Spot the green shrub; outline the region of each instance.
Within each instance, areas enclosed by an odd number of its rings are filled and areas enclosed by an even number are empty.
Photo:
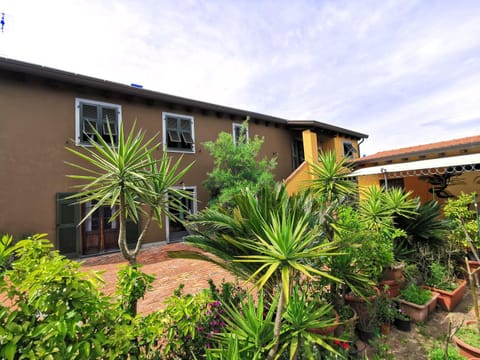
[[[135,317],[131,315],[128,299],[144,294],[145,283],[136,281],[149,277],[136,269],[126,269],[119,286],[124,292],[116,303],[99,291],[99,284],[103,281],[97,273],[90,274],[80,271],[80,263],[65,258],[56,251],[52,251],[52,244],[42,235],[34,235],[30,239],[22,240],[14,245],[4,237],[2,241],[3,248],[0,254],[0,263],[5,264],[5,258],[14,259],[8,267],[0,268],[0,295],[9,299],[11,306],[0,305],[0,358],[9,360],[22,358],[43,359],[160,359],[160,337],[163,332],[162,318],[158,313]]]
[[[437,348],[429,352],[429,360],[444,360],[447,358],[445,355],[445,350],[442,346],[442,348]],[[458,349],[458,348],[451,346],[448,347],[448,359],[451,360],[463,360],[464,358],[460,353]]]
[[[414,284],[409,284],[405,289],[401,290],[401,297],[405,300],[419,305],[423,305],[427,303],[432,297],[432,292],[429,290],[423,288]]]
[[[98,289],[98,281],[79,271],[80,264],[69,260],[51,250],[52,244],[42,235],[34,235],[31,239],[23,240],[16,244],[14,251],[16,258],[11,267],[2,273],[1,294],[7,296],[12,303],[11,307],[0,306],[0,332],[1,358],[12,359],[19,357],[63,359],[78,358],[94,358],[103,354],[103,342],[113,327],[115,312],[106,296],[102,295]]]

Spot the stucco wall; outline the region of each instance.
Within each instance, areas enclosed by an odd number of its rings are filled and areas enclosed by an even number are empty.
[[[197,186],[199,210],[207,204],[208,194],[201,184],[206,177],[206,173],[212,169],[213,161],[210,155],[202,145],[203,142],[216,139],[220,131],[232,132],[232,122],[240,123],[243,119],[224,116],[219,117],[215,114],[189,110],[184,107],[177,108],[163,104],[148,105],[141,101],[87,89],[61,85],[51,86],[39,81],[27,79],[14,80],[2,79],[0,86],[1,129],[0,134],[0,231],[18,235],[32,233],[48,233],[51,240],[55,241],[56,217],[55,193],[70,192],[74,183],[64,175],[77,172],[66,165],[65,161],[79,161],[66,151],[65,146],[75,146],[72,141],[75,135],[75,98],[80,98],[122,105],[122,119],[128,130],[136,118],[138,128],[145,129],[148,138],[159,132],[158,141],[162,141],[162,111],[194,116],[196,154],[183,153],[183,164],[196,163],[183,180],[186,186]],[[277,157],[278,166],[275,171],[276,179],[281,181],[292,172],[291,144],[291,135],[286,128],[272,124],[250,122],[249,134],[265,137],[260,156]],[[165,229],[160,230],[153,225],[146,239],[148,242],[165,240]],[[175,159],[181,155],[172,153]]]

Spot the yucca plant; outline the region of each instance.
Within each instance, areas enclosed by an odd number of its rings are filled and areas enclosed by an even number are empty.
[[[78,149],[66,147],[68,151],[83,161],[78,163],[67,162],[67,164],[85,174],[79,175],[66,175],[71,178],[82,182],[74,187],[80,191],[70,197],[81,203],[94,202],[92,209],[84,215],[83,222],[102,206],[119,207],[110,220],[119,218],[119,233],[118,244],[124,258],[134,265],[145,235],[153,218],[161,227],[163,214],[174,218],[172,210],[177,209],[181,206],[180,202],[167,200],[188,196],[182,190],[173,188],[191,167],[193,163],[180,170],[181,158],[173,164],[165,151],[160,160],[154,159],[153,154],[159,147],[161,143],[156,143],[156,135],[145,141],[145,131],[139,130],[135,135],[135,123],[129,133],[125,134],[123,123],[119,127],[118,144],[114,146],[114,138],[109,127],[109,141],[105,140],[93,127],[92,131],[97,135],[89,140],[89,146],[82,146]],[[145,212],[145,223],[133,250],[128,249],[126,236],[126,218],[139,222],[139,212]],[[169,198],[169,194],[178,194]]]
[[[191,218],[194,235],[186,238],[186,242],[208,252],[213,255],[191,252],[170,252],[169,255],[175,257],[187,257],[211,261],[241,276],[258,290],[267,287],[272,294],[280,292],[276,315],[274,331],[275,341],[268,358],[273,359],[278,350],[284,305],[288,304],[295,277],[300,275],[309,278],[319,277],[335,281],[340,281],[318,265],[320,260],[337,255],[335,243],[327,241],[322,232],[319,223],[321,219],[310,197],[302,195],[289,197],[284,185],[279,185],[274,189],[265,189],[256,195],[246,188],[234,198],[234,209],[208,209]],[[314,261],[317,266],[312,266]]]

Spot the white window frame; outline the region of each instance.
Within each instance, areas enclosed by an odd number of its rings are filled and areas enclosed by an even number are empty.
[[[92,146],[88,142],[82,141],[82,127],[81,129],[82,122],[80,117],[81,113],[80,112],[80,108],[81,104],[87,104],[95,106],[99,106],[113,108],[117,109],[117,133],[122,121],[122,109],[121,105],[93,100],[80,98],[76,98],[75,101],[75,143],[78,147],[79,145],[88,146]]]
[[[238,142],[238,139],[236,135],[237,133],[237,129],[239,130],[241,129],[243,124],[241,123],[233,123],[232,126],[232,135],[235,146]],[[248,124],[245,129],[245,136],[247,143],[249,139],[249,129]]]
[[[197,207],[198,200],[197,199],[197,186],[175,186],[171,188],[173,189],[190,190],[192,191],[192,202],[193,204],[192,215],[196,214],[198,210]],[[165,216],[165,221],[166,227],[165,225],[166,235],[166,242],[168,243],[171,241],[170,236],[170,218],[167,216]]]
[[[193,116],[167,112],[163,112],[162,115],[163,143],[163,147],[164,151],[182,153],[195,153],[195,122]],[[187,120],[191,122],[191,141],[192,147],[191,149],[183,148],[168,148],[168,140],[167,119],[170,117],[180,119]],[[184,142],[186,142],[184,135],[180,133],[175,134],[179,137],[180,143],[183,136]]]

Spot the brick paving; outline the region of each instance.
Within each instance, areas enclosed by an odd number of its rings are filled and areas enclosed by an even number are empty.
[[[144,299],[139,301],[138,305],[138,309],[140,313],[146,314],[164,307],[163,302],[168,296],[172,295],[174,290],[181,284],[185,284],[184,293],[195,293],[208,287],[208,279],[213,279],[216,284],[220,284],[222,280],[229,281],[235,281],[235,277],[223,269],[215,265],[205,261],[186,259],[170,259],[167,255],[167,251],[193,249],[182,243],[177,243],[173,244],[161,245],[148,247],[141,250],[138,259],[138,263],[143,264],[142,271],[146,273],[155,275],[155,280],[153,284],[153,289],[147,293]],[[104,271],[101,275],[106,282],[102,290],[106,295],[114,295],[117,278],[117,270],[128,263],[122,257],[120,253],[114,253],[88,258],[82,260],[82,269],[86,271]]]

